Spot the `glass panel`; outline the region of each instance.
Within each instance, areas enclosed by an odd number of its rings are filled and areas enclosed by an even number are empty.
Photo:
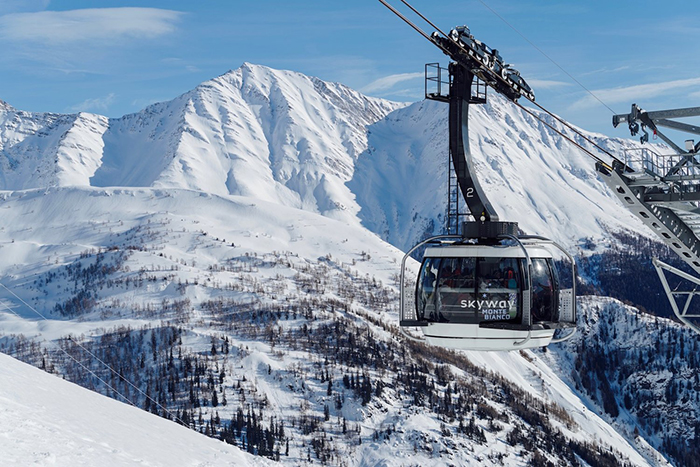
[[[521,318],[520,308],[521,272],[516,258],[425,258],[419,277],[416,292],[417,318],[435,322],[447,322],[469,324],[476,324],[480,322],[507,321],[520,324]]]
[[[477,310],[474,292],[475,274],[475,258],[443,258],[440,266],[438,283],[439,291],[439,299],[440,321],[463,323],[477,323]]]
[[[518,308],[520,275],[517,260],[513,258],[479,258],[478,269],[478,299],[476,303],[482,321],[502,321],[519,320]]]
[[[440,263],[440,258],[426,258],[423,264],[417,284],[416,297],[416,305],[417,319],[437,320],[436,307],[436,297],[437,279]]]
[[[559,308],[566,302],[572,303],[570,299],[572,297],[573,289],[572,264],[562,255],[547,260],[552,272],[553,285],[552,314],[552,322],[568,322],[572,320],[572,306],[567,306],[565,311]],[[562,295],[562,293],[565,289],[570,289]]]
[[[532,305],[531,314],[533,323],[541,321],[552,321],[553,317],[554,303],[554,284],[549,263],[546,259],[539,258],[535,258],[531,260],[532,262]]]

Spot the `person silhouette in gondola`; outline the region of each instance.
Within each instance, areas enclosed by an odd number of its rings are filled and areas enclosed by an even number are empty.
[[[515,278],[515,273],[513,269],[512,268],[508,268],[505,275],[507,288],[512,289],[517,289],[517,282]]]

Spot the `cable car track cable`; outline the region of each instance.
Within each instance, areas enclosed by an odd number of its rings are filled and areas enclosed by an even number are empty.
[[[80,343],[75,340],[69,335],[67,339],[74,343],[78,347],[93,358],[98,362],[148,400],[153,403],[176,422],[186,427],[189,427],[178,416],[154,399],[112,367]],[[119,395],[126,401],[133,406],[139,408],[140,407],[104,380],[92,370],[78,360],[59,345],[58,346],[59,350],[84,369],[104,384],[115,393]],[[6,286],[0,282],[0,286],[28,308],[43,320],[49,322],[49,319],[41,313]],[[3,302],[0,303],[18,317],[17,313],[10,309],[8,305]]]
[[[445,37],[449,38],[450,37],[446,34],[438,27],[426,17],[422,14],[405,0],[401,0],[401,2],[409,8],[421,18],[425,21],[437,31]]]
[[[610,157],[616,161],[622,163],[619,159],[607,150],[603,148],[590,138],[582,133],[577,128],[567,121],[555,114],[548,110],[540,104],[532,100],[528,99],[531,103],[550,116],[568,128],[591,144]],[[524,107],[520,103],[516,102],[514,103],[523,109]],[[572,142],[574,141],[568,138],[566,138]]]
[[[617,113],[609,106],[567,71],[535,44],[492,8],[483,0],[479,0],[479,2],[501,20],[522,38],[564,73],[572,80],[588,93],[595,99],[614,114]]]
[[[84,364],[74,357],[58,344],[55,344],[58,349],[67,357],[103,384],[108,388],[121,397],[132,406],[139,408],[133,401],[111,385]],[[13,310],[4,302],[0,302],[5,309],[20,319],[24,319],[20,315]],[[67,337],[68,340],[77,344],[71,337]]]
[[[380,4],[381,3],[405,22],[420,34],[434,45],[436,45],[445,53],[449,56],[449,51],[445,49],[441,46],[433,41],[427,33],[426,33],[397,10],[392,6],[385,0],[379,0]],[[410,8],[415,11],[412,7]]]
[[[602,147],[571,124],[565,120],[548,110],[533,99],[526,96],[523,96],[534,105],[582,138],[618,163],[625,164],[607,150]],[[512,100],[515,104],[580,149],[585,153],[606,167],[611,168],[609,163],[603,160],[563,133],[527,109],[515,100]],[[431,37],[385,0],[378,0],[395,14],[433,44],[439,47],[446,55],[451,56],[450,52]],[[427,23],[464,52],[468,53],[464,46],[441,30],[423,14],[405,0],[400,1]],[[493,10],[490,10],[512,28],[534,47],[539,50],[536,46]],[[562,70],[581,86],[585,90],[597,98],[580,83],[562,68]],[[498,79],[508,84],[506,80],[501,76],[497,74],[492,74]],[[498,92],[500,92],[493,84],[486,82]],[[601,101],[608,109],[613,110]],[[561,68],[557,63],[550,59],[556,65]],[[483,4],[490,9],[485,3]]]
[[[542,118],[535,113],[518,102],[514,102],[514,104],[558,134],[563,138],[578,148],[590,157],[594,159],[599,163],[603,165],[610,170],[613,170],[609,163],[605,161],[558,129],[553,125]],[[545,109],[540,105],[532,102],[548,114],[583,138],[588,142],[592,144],[616,161],[621,162],[617,158],[588,138],[580,133],[550,112]]]

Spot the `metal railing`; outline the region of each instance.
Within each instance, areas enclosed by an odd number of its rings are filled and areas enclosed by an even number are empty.
[[[638,172],[644,172],[654,177],[664,178],[673,178],[674,181],[688,181],[700,179],[700,162],[697,155],[689,154],[660,154],[649,148],[639,148],[627,149],[623,152],[625,157],[624,161],[627,166]],[[694,159],[686,163],[682,163],[689,157]],[[673,175],[666,176],[672,171]]]
[[[450,83],[450,76],[448,70],[440,66],[439,63],[429,63],[425,65],[425,98],[433,100],[448,101],[449,97]]]

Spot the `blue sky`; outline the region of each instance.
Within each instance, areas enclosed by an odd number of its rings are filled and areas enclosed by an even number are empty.
[[[423,63],[439,61],[446,65],[447,58],[375,0],[337,1],[330,0],[178,1],[1,0],[0,9],[0,98],[21,110],[63,112],[89,111],[115,117],[140,110],[151,102],[169,100],[205,81],[247,62],[296,71],[345,84],[369,95],[403,101],[415,101],[423,98]],[[581,1],[447,0],[439,1],[415,0],[411,3],[444,30],[467,23],[475,36],[500,51],[506,61],[513,64],[534,89],[539,103],[582,127],[612,135],[627,136],[622,129],[612,130],[611,111],[602,105],[510,27],[511,25],[616,112],[627,112],[634,101],[647,110],[700,105],[700,66],[695,51],[700,41],[700,26],[695,22],[700,5],[685,1]],[[510,26],[492,12],[490,8],[507,21]]]

